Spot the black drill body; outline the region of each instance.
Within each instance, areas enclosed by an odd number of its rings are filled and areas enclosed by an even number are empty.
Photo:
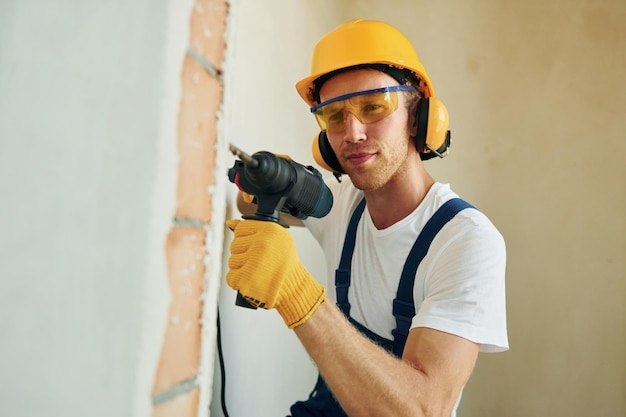
[[[244,216],[244,218],[276,222],[280,224],[280,211],[300,219],[305,219],[309,216],[320,218],[328,214],[333,204],[333,198],[320,173],[314,167],[301,165],[289,159],[277,156],[269,152],[261,151],[249,156],[240,153],[242,160],[238,160],[228,172],[229,180],[234,183],[243,191],[254,196],[257,208],[253,216]]]

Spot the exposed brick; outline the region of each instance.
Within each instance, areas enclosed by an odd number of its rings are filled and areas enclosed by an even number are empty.
[[[176,217],[197,219],[206,222],[210,222],[211,212],[211,196],[209,190],[214,183],[215,155],[215,146],[217,138],[217,113],[221,105],[222,93],[222,83],[210,75],[194,60],[187,56],[184,61],[182,73],[182,93],[179,116],[178,129],[179,172],[178,179]]]
[[[190,22],[191,26],[190,31],[190,47],[210,62],[218,72],[222,73],[222,67],[224,58],[226,21],[229,8],[227,2],[223,0],[196,0],[194,6],[191,16]]]
[[[157,405],[153,409],[152,417],[198,417],[199,399],[199,389],[195,389],[195,390],[181,395],[165,403]]]
[[[202,297],[204,291],[206,244],[206,234],[205,229],[175,225],[168,233],[165,250],[171,295],[167,327],[153,386],[153,395],[167,392],[182,382],[196,378],[200,364]],[[210,223],[212,198],[210,191],[214,184],[217,131],[217,115],[221,105],[223,85],[220,79],[187,55],[182,63],[181,80],[181,98],[178,117],[178,172],[176,218]],[[196,0],[190,17],[189,48],[198,60],[208,62],[220,75],[223,70],[226,22],[229,9],[227,0]],[[198,417],[200,392],[197,388],[190,392],[179,395],[153,408],[153,417]]]
[[[206,232],[200,228],[178,226],[172,228],[168,234],[166,245],[166,254],[171,296],[167,327],[162,348],[161,355],[153,388],[153,394],[160,393],[185,380],[193,377],[197,374],[200,357],[202,296],[204,288],[204,280],[205,268],[204,260],[206,252],[205,248]]]

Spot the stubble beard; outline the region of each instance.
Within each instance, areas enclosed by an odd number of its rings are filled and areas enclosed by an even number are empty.
[[[406,165],[408,162],[408,151],[409,141],[403,140],[394,145],[383,148],[375,155],[375,161],[365,166],[349,167],[346,171],[355,187],[363,191],[372,191],[377,190],[383,187],[395,176],[399,174],[406,169]]]

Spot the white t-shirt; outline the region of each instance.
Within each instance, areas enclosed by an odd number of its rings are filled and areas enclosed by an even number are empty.
[[[441,229],[434,239],[425,257],[418,267],[414,284],[415,315],[410,328],[425,327],[457,335],[479,344],[481,352],[497,352],[509,349],[506,325],[505,280],[506,251],[503,237],[485,215],[471,207],[460,212]],[[352,318],[382,337],[393,339],[391,332],[397,326],[392,311],[392,302],[396,295],[402,270],[409,252],[422,228],[440,206],[450,199],[458,197],[447,184],[436,183],[431,188],[421,204],[406,218],[383,230],[376,229],[366,207],[357,229],[349,293]],[[335,271],[339,263],[348,223],[354,209],[363,198],[362,192],[354,187],[348,177],[344,176],[341,184],[332,179],[327,182],[333,194],[334,201],[332,210],[324,219],[309,218],[304,222],[320,244],[326,256],[328,280],[327,287],[329,298],[336,302],[334,282]]]

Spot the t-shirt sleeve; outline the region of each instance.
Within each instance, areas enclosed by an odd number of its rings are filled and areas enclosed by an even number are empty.
[[[434,239],[428,252],[418,269],[418,274],[425,274],[424,287],[416,290],[423,291],[423,299],[412,322],[412,327],[426,327],[457,335],[480,344],[481,352],[496,352],[508,350],[508,340],[506,324],[505,281],[506,255],[505,243],[502,236],[486,217],[474,214],[470,217],[460,214],[445,226]]]

